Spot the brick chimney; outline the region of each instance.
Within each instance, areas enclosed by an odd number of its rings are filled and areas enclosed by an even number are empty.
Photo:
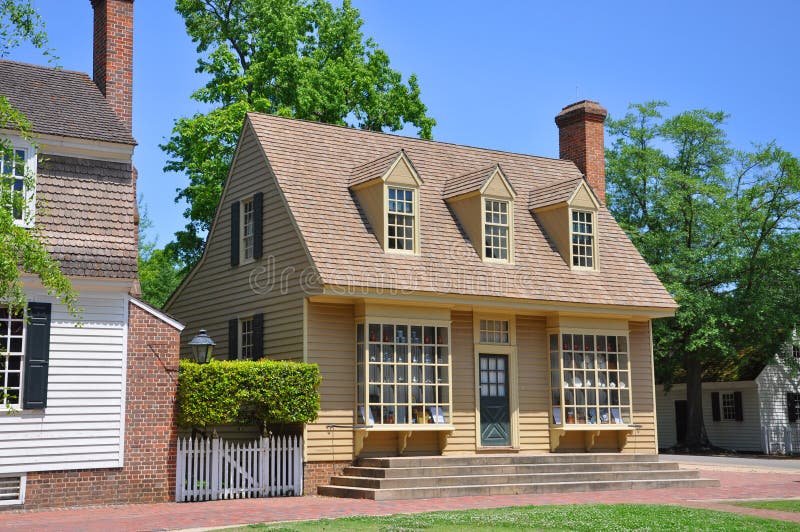
[[[93,77],[94,81],[122,122],[132,131],[132,82],[133,60],[133,0],[90,0],[94,11],[94,26]]]
[[[573,161],[585,177],[602,203],[605,204],[604,131],[604,121],[608,113],[599,103],[588,100],[584,100],[564,107],[560,113],[554,118],[559,130],[559,158]]]

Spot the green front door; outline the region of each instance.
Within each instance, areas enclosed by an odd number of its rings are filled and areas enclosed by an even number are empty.
[[[480,354],[479,359],[481,446],[510,446],[511,442],[510,433],[510,418],[508,378],[508,355],[496,355]]]

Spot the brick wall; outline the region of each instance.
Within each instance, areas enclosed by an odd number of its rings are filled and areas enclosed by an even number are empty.
[[[306,462],[304,465],[304,477],[303,481],[304,495],[316,495],[318,486],[329,485],[331,476],[337,476],[342,474],[345,467],[352,465],[352,461],[324,461],[320,462]]]
[[[36,508],[127,503],[150,503],[174,500],[177,428],[175,422],[175,399],[176,395],[179,345],[179,331],[136,305],[129,303],[129,325],[124,466],[120,468],[28,473],[25,508]]]
[[[132,127],[132,97],[133,49],[133,0],[91,0],[94,11],[94,56],[93,79],[116,113],[130,131]]]
[[[602,203],[605,203],[605,170],[604,147],[604,121],[608,113],[599,103],[584,100],[567,106],[556,116],[555,121],[559,128],[559,158],[573,161],[586,178],[591,187]]]

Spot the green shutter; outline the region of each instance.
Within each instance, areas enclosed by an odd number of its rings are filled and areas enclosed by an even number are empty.
[[[263,357],[263,337],[264,315],[263,313],[253,315],[253,340],[252,359],[257,360]]]
[[[25,370],[23,393],[23,409],[41,409],[47,406],[47,396],[49,361],[51,310],[51,303],[33,303],[28,304],[28,320],[26,335],[25,362]]]
[[[712,406],[712,417],[713,421],[721,421],[720,399],[720,395],[718,392],[714,392],[711,394]]]
[[[263,193],[259,192],[254,195],[253,206],[253,233],[254,237],[253,252],[253,257],[257,259],[261,258],[263,254]]]
[[[231,203],[230,210],[230,260],[231,266],[235,266],[239,264],[240,246],[240,229],[239,225],[240,221],[240,203],[236,201]]]
[[[229,319],[228,341],[228,360],[236,360],[238,357],[238,336],[239,334],[238,319],[235,318],[230,320]]]

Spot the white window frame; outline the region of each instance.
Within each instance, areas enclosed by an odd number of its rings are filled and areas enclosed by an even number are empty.
[[[569,208],[569,246],[570,268],[576,270],[597,270],[597,211],[591,209]],[[580,224],[591,224],[591,232],[579,231],[574,231],[575,223]],[[575,220],[574,216],[584,214],[592,216],[590,222]],[[576,255],[575,250],[576,245],[581,249],[591,249],[591,256],[580,253]],[[584,258],[591,261],[592,265],[585,265],[575,264],[576,258],[580,262],[579,258]],[[580,243],[575,242],[576,237],[591,238],[590,244]]]
[[[255,237],[254,232],[255,228],[254,211],[254,198],[250,197],[240,201],[240,225],[241,229],[240,244],[240,263],[245,264],[254,261],[254,242]]]
[[[27,334],[27,316],[24,310],[20,317],[12,317],[9,312],[7,318],[0,318],[0,322],[4,322],[5,328],[0,323],[0,339],[5,339],[5,349],[0,343],[0,357],[5,358],[3,366],[0,370],[0,409],[21,409],[24,390],[25,353]],[[12,322],[21,322],[22,330],[20,346],[20,350],[17,355],[20,360],[19,370],[9,371],[10,352],[11,339],[20,339],[18,335],[12,335],[11,326]],[[11,373],[19,374],[18,396],[16,403],[7,403],[6,391],[8,384],[8,378]],[[7,306],[0,306],[2,308],[8,310]],[[1,333],[5,330],[4,334]]]
[[[386,197],[385,204],[385,250],[392,253],[411,254],[417,254],[419,247],[418,221],[419,219],[419,188],[415,187],[397,185],[388,182],[385,186],[385,193]],[[411,248],[395,248],[391,247],[390,243],[392,239],[399,240],[409,240],[407,235],[400,239],[396,236],[390,236],[390,226],[397,228],[402,228],[406,231],[409,230],[407,225],[390,224],[390,216],[407,217],[411,219],[411,224],[410,228],[411,236]],[[390,196],[393,190],[411,193],[411,212],[398,212],[390,210],[390,205],[399,200],[390,198]],[[407,200],[404,199],[399,201],[406,203]]]
[[[24,162],[26,174],[32,175],[34,179],[34,186],[32,190],[28,190],[27,187],[22,190],[25,198],[25,211],[21,219],[14,219],[15,225],[28,228],[33,227],[35,220],[35,193],[37,177],[37,151],[35,145],[16,135],[12,135],[3,137],[9,148],[15,151],[22,150],[25,152]],[[2,161],[0,163],[0,172],[2,172]],[[0,153],[0,161],[3,159],[2,153]]]
[[[725,392],[720,392],[720,420],[724,422],[729,421],[736,421],[736,410],[735,393],[732,391],[727,391]]]
[[[254,347],[253,329],[254,321],[252,316],[247,317],[241,317],[238,321],[238,351],[237,356],[239,360],[249,360],[252,358],[252,354]]]
[[[18,496],[13,499],[0,500],[0,506],[8,506],[24,504],[25,500],[26,485],[27,477],[26,473],[18,474],[0,474],[0,479],[18,478],[19,488]]]
[[[510,199],[488,196],[482,196],[481,220],[482,228],[482,238],[481,247],[483,260],[490,262],[510,263],[512,260],[512,253],[513,203]],[[505,236],[506,244],[504,249],[502,246],[496,248],[500,253],[504,250],[506,254],[506,258],[489,256],[487,252],[487,247],[491,247],[494,251],[495,246],[487,244],[487,238],[490,238],[488,228],[496,228],[505,229]],[[489,211],[487,203],[495,204],[506,204],[506,224],[501,222],[497,223],[488,221],[487,218]],[[502,234],[496,237],[502,238]],[[496,235],[491,235],[492,239]]]
[[[507,319],[494,319],[480,318],[479,323],[479,343],[484,344],[488,344],[509,345],[511,336],[511,321]]]

